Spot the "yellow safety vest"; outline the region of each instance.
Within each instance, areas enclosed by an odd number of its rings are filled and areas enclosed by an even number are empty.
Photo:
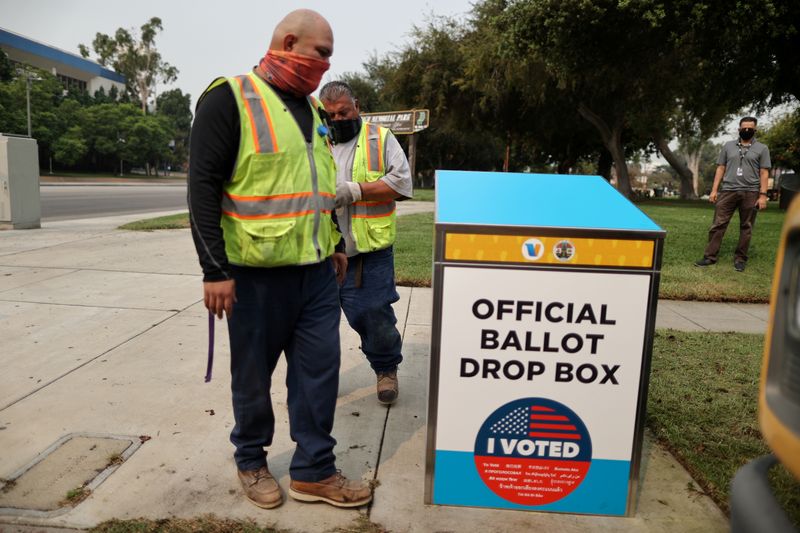
[[[204,93],[225,82],[230,85],[239,108],[241,129],[239,151],[231,180],[224,186],[221,223],[228,260],[232,264],[257,267],[272,267],[318,263],[330,256],[341,237],[331,218],[335,197],[336,173],[334,162],[317,109],[318,103],[309,97],[309,104],[313,110],[313,126],[312,143],[307,143],[297,123],[280,98],[259,76],[252,73],[230,78],[217,78]]]
[[[352,233],[358,252],[362,253],[375,251],[387,248],[394,243],[396,235],[396,223],[395,200],[386,201],[358,201],[353,204],[351,220]],[[352,181],[359,183],[375,182],[385,175],[385,141],[390,132],[387,128],[364,122],[361,129],[354,158]]]

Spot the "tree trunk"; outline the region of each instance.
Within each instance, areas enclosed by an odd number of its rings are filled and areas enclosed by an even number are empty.
[[[658,132],[653,136],[659,151],[678,174],[680,181],[680,199],[696,199],[697,196],[693,187],[693,178],[692,173],[683,161],[669,148],[668,143],[661,133]]]
[[[509,172],[510,161],[511,139],[511,132],[507,132],[507,144],[506,146],[503,167],[503,172]]]
[[[139,81],[138,84],[139,94],[143,116],[147,114],[147,100],[149,96],[149,87],[143,81]]]
[[[691,172],[693,177],[693,190],[696,196],[700,196],[699,183],[700,179],[699,170],[700,165],[702,148],[698,148],[697,150],[691,151],[686,155],[687,165]]]
[[[557,164],[557,174],[570,174],[575,165],[575,158],[572,152],[572,148],[570,144],[568,144],[564,154]]]
[[[632,190],[626,161],[624,155],[624,147],[621,140],[622,128],[622,117],[616,117],[613,127],[609,127],[605,120],[581,103],[578,107],[578,112],[598,130],[600,134],[604,144],[611,156],[616,169],[617,179],[617,190],[629,199],[632,195]]]
[[[597,171],[598,175],[602,176],[606,181],[611,182],[611,172],[613,161],[611,155],[608,150],[602,149],[598,161],[597,167]]]

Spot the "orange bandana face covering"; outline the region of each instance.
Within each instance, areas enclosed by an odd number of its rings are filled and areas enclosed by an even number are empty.
[[[291,52],[269,50],[261,61],[260,66],[264,73],[268,82],[283,91],[298,96],[306,96],[312,93],[318,87],[323,75],[330,67],[329,62]]]

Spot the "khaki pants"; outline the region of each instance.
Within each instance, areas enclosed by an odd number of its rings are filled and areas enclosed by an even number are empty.
[[[752,230],[758,210],[756,206],[759,196],[759,191],[723,191],[718,194],[713,223],[709,231],[709,237],[707,246],[703,256],[713,262],[717,261],[719,251],[725,232],[732,217],[737,208],[739,212],[740,231],[739,238],[734,257],[734,262],[746,262],[748,258],[747,254],[752,233]]]

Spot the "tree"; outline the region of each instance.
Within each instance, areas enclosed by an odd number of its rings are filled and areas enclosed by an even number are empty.
[[[774,168],[792,169],[800,173],[800,108],[778,120],[760,136],[760,140],[768,146],[772,162]]]
[[[375,112],[383,110],[384,103],[381,97],[378,78],[369,75],[365,76],[363,74],[355,72],[346,72],[341,76],[341,80],[347,83],[352,89],[358,100],[361,113]],[[381,61],[377,56],[373,55],[363,64],[366,70],[369,71],[369,65],[377,64]]]
[[[45,163],[52,155],[52,147],[54,142],[63,131],[58,126],[58,110],[63,101],[63,86],[51,73],[25,66],[11,81],[0,82],[0,131],[25,135],[28,131],[27,126],[28,76],[31,77],[30,88],[31,134],[37,141],[40,162]]]
[[[123,153],[126,159],[134,163],[145,166],[149,176],[151,166],[156,169],[155,174],[158,175],[157,169],[159,161],[169,156],[169,142],[173,137],[173,131],[166,120],[162,117],[152,116],[133,116],[127,118],[124,122],[126,138]]]
[[[619,2],[615,0],[588,2],[581,0],[519,0],[508,4],[501,17],[506,47],[519,59],[532,57],[540,61],[566,98],[572,101],[578,113],[596,129],[605,147],[612,156],[616,170],[619,191],[630,196],[631,186],[626,163],[625,137],[637,142],[650,137],[651,119],[673,105],[673,96],[665,89],[664,78],[678,66],[678,55],[669,44],[672,29],[662,24],[662,7],[649,2]]]
[[[591,125],[578,114],[574,105],[547,72],[546,65],[534,56],[519,57],[506,47],[503,36],[506,29],[503,16],[507,4],[506,0],[487,0],[473,7],[470,29],[463,43],[466,61],[464,86],[473,88],[481,97],[477,113],[485,128],[494,130],[497,136],[506,140],[506,151],[509,156],[503,167],[555,166],[557,173],[566,173],[576,168],[581,159],[596,157],[602,148]],[[515,164],[511,156],[515,151],[520,159]]]
[[[26,74],[17,75],[11,80],[0,84],[0,131],[19,134],[27,134],[27,74],[31,75],[30,95],[31,121],[34,134],[41,123],[38,114],[43,113],[51,113],[58,105],[62,96],[63,87],[53,75],[47,72],[27,67]]]
[[[797,95],[800,84],[800,72],[795,51],[800,45],[800,3],[783,0],[766,0],[756,3],[742,1],[718,2],[707,0],[669,0],[662,3],[665,26],[681,29],[671,34],[669,46],[677,53],[680,75],[671,76],[664,84],[674,92],[676,104],[673,112],[659,120],[662,128],[654,132],[654,139],[662,154],[673,165],[681,181],[681,197],[688,197],[700,193],[698,165],[707,140],[718,132],[720,124],[738,109],[755,104],[761,109],[769,104],[783,101],[790,95]],[[669,150],[668,141],[674,134],[678,138],[683,159]]]
[[[456,169],[489,170],[498,168],[502,161],[502,146],[492,132],[480,123],[474,111],[478,98],[475,92],[463,86],[465,58],[462,43],[464,27],[455,20],[440,18],[431,20],[424,28],[414,28],[412,35],[413,43],[398,52],[379,57],[373,55],[363,66],[367,74],[348,73],[343,77],[354,89],[361,102],[362,110],[374,112],[415,108],[428,108],[431,112],[431,126],[419,135],[415,179],[419,185],[431,185],[434,169]],[[408,136],[399,136],[400,143],[405,143]]]
[[[55,142],[53,147],[55,160],[67,166],[73,166],[81,160],[88,152],[88,148],[83,131],[80,126],[75,125],[69,128],[65,134],[60,136]]]
[[[756,2],[737,0],[722,2],[711,0],[670,0],[682,15],[681,32],[676,32],[675,41],[689,44],[703,53],[704,61],[697,64],[708,80],[720,82],[736,92],[741,102],[740,107],[754,103],[762,107],[784,101],[789,97],[800,98],[800,63],[797,59],[797,51],[800,47],[800,3],[793,0],[760,0]]]
[[[103,87],[99,88],[94,94],[90,103],[91,105],[106,103],[129,103],[127,98],[122,98],[116,86],[112,86],[107,94]]]
[[[172,166],[181,168],[188,159],[189,135],[193,116],[191,109],[191,95],[182,93],[181,89],[173,89],[158,95],[158,116],[165,118],[174,134],[172,152],[168,158]]]
[[[138,39],[128,30],[119,28],[113,37],[98,32],[92,44],[98,62],[104,66],[109,66],[126,77],[126,90],[130,97],[138,100],[141,104],[142,113],[146,114],[148,101],[158,81],[168,84],[177,79],[178,70],[163,60],[155,45],[155,36],[163,29],[161,19],[156,16],[140,27],[141,33]],[[91,51],[82,43],[78,48],[83,57],[89,57]]]
[[[0,50],[0,82],[6,82],[12,80],[14,76],[14,70],[13,66],[6,53],[2,50]]]
[[[81,125],[86,135],[89,156],[94,169],[115,170],[120,161],[126,158],[127,153],[125,149],[127,133],[127,120],[132,117],[141,117],[141,114],[133,104],[105,103],[87,107],[82,114]]]

